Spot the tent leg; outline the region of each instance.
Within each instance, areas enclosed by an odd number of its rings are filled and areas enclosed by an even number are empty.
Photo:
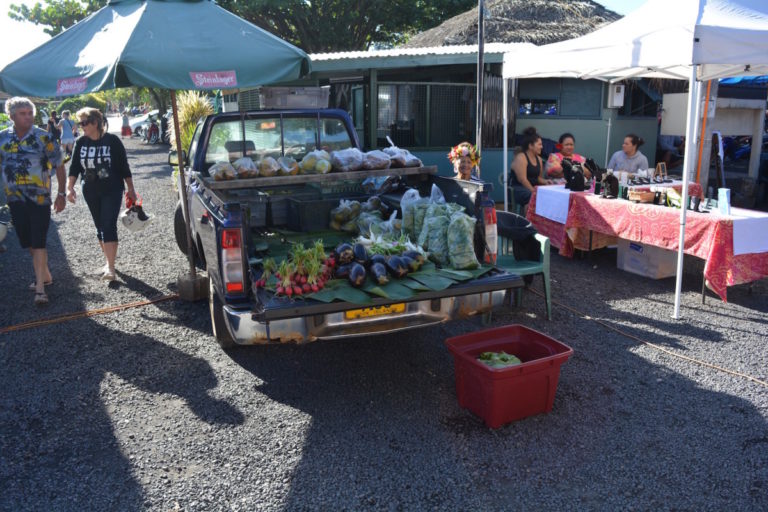
[[[502,83],[503,91],[503,170],[502,168],[503,176],[504,200],[504,212],[509,211],[508,204],[508,133],[508,86],[509,82],[507,78],[504,78]]]
[[[700,84],[697,80],[697,66],[693,65],[691,69],[691,74],[689,80],[689,99],[686,124],[686,142],[684,158],[682,197],[680,219],[680,230],[677,263],[675,296],[673,318],[680,319],[680,302],[685,241],[685,227],[687,210],[685,206],[688,200],[688,183],[693,161],[698,122],[701,93]]]

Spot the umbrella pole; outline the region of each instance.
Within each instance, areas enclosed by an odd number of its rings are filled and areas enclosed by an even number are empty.
[[[689,100],[686,124],[686,143],[684,157],[682,195],[680,218],[680,229],[677,262],[675,297],[672,319],[680,319],[680,307],[685,237],[685,231],[688,195],[688,182],[691,171],[692,171],[699,112],[699,106],[701,102],[701,89],[700,84],[697,80],[697,65],[692,65],[689,82]]]
[[[508,79],[504,78],[502,82],[503,86],[503,169],[502,171],[503,175],[504,197],[504,212],[509,211],[508,204],[508,142]]]
[[[186,190],[185,163],[182,146],[175,90],[170,90],[172,106],[174,129],[179,170],[179,189],[180,199],[184,216],[187,245],[187,254],[189,265],[189,272],[185,275],[180,275],[177,281],[180,299],[194,301],[205,298],[208,292],[206,279],[197,275],[195,264],[194,251],[190,223],[191,222]]]

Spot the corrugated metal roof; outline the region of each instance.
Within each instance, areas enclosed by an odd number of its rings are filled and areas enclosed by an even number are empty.
[[[446,55],[456,55],[477,54],[478,45],[454,45],[452,46],[426,47],[416,48],[398,48],[382,50],[358,51],[323,53],[316,53],[308,55],[312,62],[351,59],[375,59],[392,57]],[[484,46],[484,54],[502,54],[507,51],[518,50],[527,46],[533,47],[534,45],[530,43],[487,43]]]

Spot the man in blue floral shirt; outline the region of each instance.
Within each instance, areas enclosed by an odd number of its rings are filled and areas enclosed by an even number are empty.
[[[62,161],[62,155],[59,144],[45,131],[34,126],[35,106],[28,98],[14,97],[6,101],[5,110],[14,123],[10,128],[0,131],[0,167],[13,223],[22,248],[29,249],[32,256],[35,281],[29,288],[35,291],[34,303],[40,305],[49,303],[44,287],[53,282],[49,268],[46,241],[51,212],[51,172],[54,168],[57,176],[58,194],[53,202],[54,210],[58,213],[66,207],[65,196],[66,174]]]

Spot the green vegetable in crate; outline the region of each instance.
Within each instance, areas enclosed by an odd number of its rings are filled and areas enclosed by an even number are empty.
[[[499,352],[484,352],[479,355],[477,360],[493,368],[502,368],[514,366],[521,364],[522,362],[519,358],[503,351]]]
[[[350,284],[355,287],[359,287],[363,285],[365,281],[366,277],[366,272],[364,267],[360,264],[355,262],[350,265],[351,266],[348,278]]]
[[[373,279],[376,283],[380,285],[384,285],[389,282],[389,278],[387,274],[387,270],[385,264],[377,261],[371,264],[370,269],[370,274]]]
[[[476,223],[475,219],[461,212],[456,212],[451,218],[447,233],[448,255],[451,266],[456,269],[473,269],[478,267],[479,263],[476,257],[474,249],[474,232]]]
[[[368,261],[368,254],[366,249],[364,245],[360,243],[356,243],[353,247],[353,253],[354,259],[357,263],[364,264]]]
[[[353,246],[347,243],[343,243],[338,245],[334,251],[336,256],[336,261],[340,264],[345,264],[350,263],[354,257]]]
[[[408,268],[403,261],[399,256],[390,256],[387,260],[387,269],[393,276],[397,278],[401,278],[406,276],[408,272]]]

